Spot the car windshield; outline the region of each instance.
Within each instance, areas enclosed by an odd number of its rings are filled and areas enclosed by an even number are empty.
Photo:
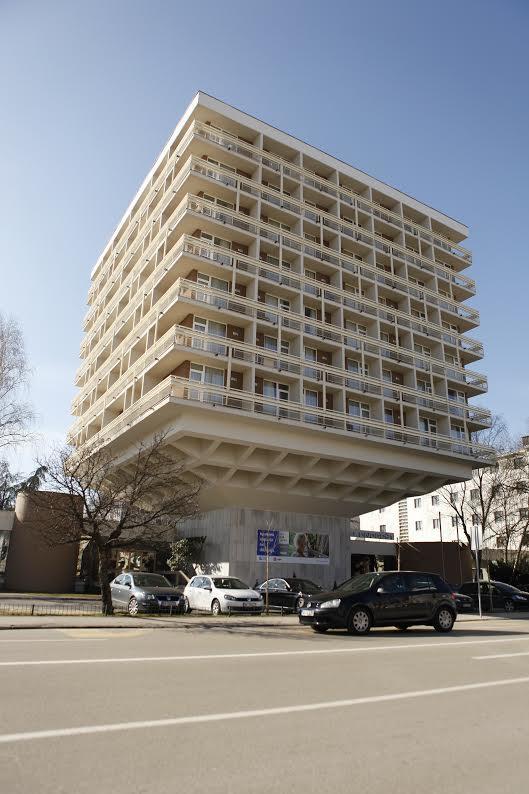
[[[169,587],[171,586],[167,579],[163,576],[158,574],[145,573],[143,574],[134,574],[133,578],[135,586],[144,587]]]
[[[373,584],[379,577],[379,575],[375,573],[358,575],[340,584],[336,589],[343,592],[359,592],[370,589]]]
[[[323,590],[320,586],[309,580],[300,579],[299,578],[287,580],[292,590],[296,590],[303,591],[309,593],[313,593]]]
[[[516,594],[520,594],[523,592],[518,588],[513,586],[502,582],[498,582],[494,581],[492,583],[495,587],[501,591],[510,592]]]
[[[214,578],[213,582],[216,588],[221,589],[242,589],[246,590],[250,589],[247,584],[246,584],[239,579],[231,577],[224,577],[220,578]]]

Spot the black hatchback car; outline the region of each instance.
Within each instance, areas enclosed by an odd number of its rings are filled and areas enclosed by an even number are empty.
[[[312,626],[315,631],[323,633],[330,629],[345,629],[352,634],[367,634],[372,626],[384,626],[393,625],[402,631],[413,625],[430,625],[440,632],[451,632],[457,616],[455,597],[449,585],[437,574],[399,571],[362,574],[343,583],[334,591],[320,594],[310,599],[300,613],[300,623]]]
[[[304,605],[311,596],[323,592],[323,588],[310,580],[294,577],[292,578],[273,578],[263,582],[258,589],[266,603],[266,593],[268,589],[268,600],[269,606],[276,608],[280,608],[297,613]]]
[[[517,610],[529,610],[529,593],[521,590],[511,585],[502,582],[492,581],[480,581],[481,601],[483,611],[492,611],[495,609],[501,609],[510,612]],[[477,582],[473,581],[463,583],[457,590],[466,595],[472,597],[474,603],[474,607],[478,608]]]

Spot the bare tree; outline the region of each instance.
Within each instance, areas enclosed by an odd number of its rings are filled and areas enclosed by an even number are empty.
[[[451,510],[456,520],[458,528],[462,529],[467,545],[471,547],[472,527],[477,525],[481,526],[483,534],[490,533],[494,527],[494,516],[506,477],[505,468],[500,465],[500,459],[514,447],[506,425],[502,417],[495,414],[492,418],[491,427],[476,434],[476,441],[489,447],[493,452],[489,465],[473,469],[472,478],[457,485],[449,485],[441,488],[442,499]]]
[[[67,447],[60,449],[43,461],[51,487],[63,495],[61,499],[49,500],[46,504],[47,518],[42,523],[43,538],[50,545],[70,544],[85,540],[92,542],[98,553],[103,614],[113,614],[110,587],[110,560],[113,549],[133,548],[138,545],[154,544],[173,539],[177,525],[183,520],[197,514],[197,499],[200,487],[199,480],[189,481],[183,477],[183,464],[166,452],[164,435],[158,435],[148,444],[140,444],[126,464],[119,465],[111,447],[99,447],[87,445],[78,450]]]
[[[33,418],[32,408],[23,400],[23,389],[27,384],[28,370],[22,333],[15,319],[5,318],[0,313],[0,448],[14,445],[28,438],[28,428]]]

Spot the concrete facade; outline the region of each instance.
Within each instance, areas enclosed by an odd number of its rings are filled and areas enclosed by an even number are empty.
[[[207,512],[197,519],[187,522],[180,527],[179,536],[189,537],[206,536],[201,564],[201,570],[238,576],[251,585],[266,580],[266,563],[257,560],[257,532],[268,528],[285,532],[325,534],[329,536],[329,563],[305,563],[301,561],[269,562],[269,577],[291,576],[304,577],[326,587],[332,587],[335,581],[341,582],[350,576],[352,547],[349,518],[329,517],[242,508],[227,508]]]
[[[49,517],[49,501],[65,498],[62,494],[50,492],[40,492],[29,496],[21,492],[17,495],[5,571],[5,588],[12,591],[55,593],[72,592],[75,578],[78,553],[78,543],[51,547],[44,542],[42,532]]]

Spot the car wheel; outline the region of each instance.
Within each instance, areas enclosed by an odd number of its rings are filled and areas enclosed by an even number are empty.
[[[396,628],[400,631],[406,631],[410,626],[410,624],[406,623],[397,623],[399,624],[395,624],[395,628]]]
[[[136,598],[132,597],[129,602],[128,607],[128,611],[131,616],[135,616],[137,615],[139,610],[138,607],[138,603]]]
[[[304,604],[304,598],[300,597],[296,599],[294,610],[295,612],[299,613]]]
[[[322,626],[318,626],[314,625],[312,626],[313,630],[317,633],[321,633],[322,634],[327,632],[328,631],[328,627]]]
[[[446,633],[451,631],[455,622],[455,615],[453,611],[447,607],[441,607],[437,612],[434,619],[433,625],[436,631]]]
[[[189,601],[187,597],[188,596],[184,597],[184,610],[183,608],[184,614],[188,614],[192,612],[192,607],[191,609]]]
[[[218,599],[214,599],[211,606],[211,612],[213,616],[217,616],[221,615],[221,607],[220,603]]]
[[[510,599],[506,599],[504,605],[505,611],[508,612],[512,612],[515,610],[515,606],[514,602]]]
[[[371,628],[372,620],[371,615],[367,609],[363,607],[357,607],[352,610],[349,619],[347,629],[349,633],[358,635],[367,634]]]

